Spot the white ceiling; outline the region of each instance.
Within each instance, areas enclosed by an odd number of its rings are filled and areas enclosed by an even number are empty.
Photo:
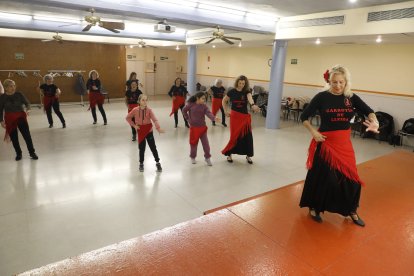
[[[98,41],[103,43],[130,44],[135,44],[141,39],[145,39],[146,43],[150,45],[174,47],[185,44],[186,32],[196,32],[200,29],[211,33],[215,24],[223,27],[226,35],[243,37],[243,46],[257,46],[270,45],[274,37],[275,25],[278,18],[323,12],[357,8],[404,2],[409,1],[393,0],[360,0],[353,4],[346,0],[253,0],[247,1],[215,0],[186,0],[188,2],[197,2],[199,6],[206,4],[218,7],[223,11],[218,12],[186,7],[185,0],[175,1],[179,4],[170,4],[171,0],[154,1],[146,0],[84,0],[80,1],[64,0],[19,0],[9,1],[0,1],[0,12],[33,15],[41,14],[56,17],[68,17],[80,19],[89,14],[88,9],[94,6],[97,15],[101,16],[103,20],[124,20],[127,29],[119,34],[115,34],[98,27],[94,27],[88,32],[81,31],[86,24],[82,23],[70,25],[60,22],[33,21],[27,22],[0,18],[0,36],[8,36],[45,39],[50,37],[58,30],[64,40],[89,41]],[[374,43],[375,38],[368,36],[355,36],[353,37],[340,37],[324,39],[323,44],[363,44]],[[169,23],[182,30],[172,34],[155,33],[151,30],[147,31],[138,24],[146,24],[150,27],[165,18]],[[395,34],[382,37],[384,42],[391,41],[395,43],[414,43],[414,37],[410,34]],[[233,15],[224,10],[228,8],[260,15],[256,20],[246,20],[247,16],[243,17]],[[314,44],[314,39],[290,40],[289,45],[301,45]],[[219,47],[228,46],[224,43],[215,43]]]

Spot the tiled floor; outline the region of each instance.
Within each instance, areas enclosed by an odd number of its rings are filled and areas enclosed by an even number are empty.
[[[307,209],[301,209],[296,206],[302,190],[303,181],[271,191],[244,202],[229,206],[205,216],[148,234],[36,269],[22,275],[119,275],[372,275],[414,275],[414,242],[413,238],[414,230],[414,180],[411,176],[411,171],[414,166],[414,153],[398,151],[361,164],[358,168],[367,184],[363,191],[359,213],[368,224],[363,228],[355,225],[351,220],[340,215],[329,213],[323,213],[323,223],[315,223],[307,213]],[[380,206],[390,206],[383,213]]]
[[[109,124],[104,126],[98,111],[98,125],[92,125],[92,118],[86,106],[63,106],[62,110],[67,122],[67,129],[61,129],[55,115],[55,128],[50,129],[43,111],[34,108],[29,121],[36,150],[39,156],[37,161],[30,160],[25,149],[22,161],[15,162],[11,144],[0,143],[0,275],[10,275],[73,256],[199,217],[207,210],[284,186],[304,179],[306,172],[304,164],[310,137],[304,128],[292,121],[283,122],[279,130],[264,129],[264,118],[257,114],[253,116],[253,131],[255,150],[254,165],[247,164],[244,158],[235,156],[233,164],[227,163],[220,152],[228,140],[229,130],[221,126],[209,127],[209,138],[212,151],[213,166],[209,167],[204,163],[201,145],[197,164],[191,165],[189,157],[188,131],[180,118],[178,130],[173,128],[173,119],[169,117],[170,101],[162,96],[149,102],[167,133],[155,136],[163,168],[163,173],[155,173],[155,164],[148,148],[146,153],[145,172],[139,174],[137,163],[137,144],[130,141],[130,130],[124,119],[127,110],[122,102],[113,102],[105,105]],[[396,150],[384,142],[354,138],[354,144],[358,164]],[[380,213],[386,215],[387,209]],[[408,153],[413,149],[405,149]]]

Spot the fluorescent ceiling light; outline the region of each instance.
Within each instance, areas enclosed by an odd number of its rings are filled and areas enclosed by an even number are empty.
[[[256,19],[266,20],[279,21],[279,17],[275,15],[266,13],[260,13],[246,12],[246,17],[248,17]]]
[[[61,22],[70,23],[76,23],[80,24],[81,22],[81,20],[80,19],[70,18],[61,18],[53,17],[38,15],[34,15],[33,18],[34,20],[47,21]]]
[[[20,21],[31,21],[33,19],[32,16],[28,15],[16,14],[12,13],[8,13],[0,12],[0,20],[9,21],[17,20]],[[7,20],[4,20],[5,19]]]
[[[201,9],[215,11],[219,12],[223,14],[229,13],[231,14],[243,16],[246,14],[246,11],[238,10],[224,7],[218,6],[208,5],[199,3],[198,8]]]

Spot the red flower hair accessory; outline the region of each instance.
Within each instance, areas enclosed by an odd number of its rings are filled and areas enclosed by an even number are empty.
[[[323,75],[324,78],[327,83],[329,83],[329,77],[330,75],[329,70],[326,70],[326,71]]]

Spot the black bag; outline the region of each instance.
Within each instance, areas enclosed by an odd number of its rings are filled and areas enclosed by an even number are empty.
[[[403,132],[409,134],[414,134],[414,118],[411,118],[405,121],[401,130]]]

